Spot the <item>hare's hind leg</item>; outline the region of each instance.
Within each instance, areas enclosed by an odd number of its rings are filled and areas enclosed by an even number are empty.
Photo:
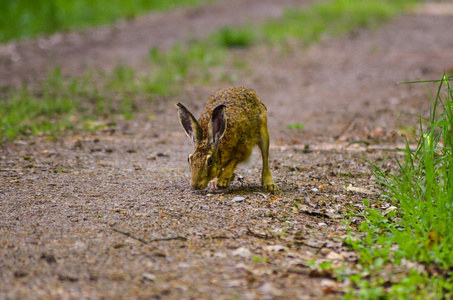
[[[278,186],[276,186],[273,179],[270,171],[269,162],[269,149],[270,141],[267,126],[267,117],[263,116],[261,119],[260,134],[260,140],[258,144],[261,151],[262,157],[262,176],[261,180],[264,190],[269,191],[273,193],[279,190]]]

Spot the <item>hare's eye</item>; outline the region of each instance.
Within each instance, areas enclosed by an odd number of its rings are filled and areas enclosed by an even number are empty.
[[[210,166],[212,165],[212,158],[210,155],[207,159],[207,165]]]

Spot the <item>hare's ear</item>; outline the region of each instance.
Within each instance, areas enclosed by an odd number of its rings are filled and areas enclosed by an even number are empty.
[[[225,105],[218,105],[214,110],[212,114],[211,119],[208,126],[208,130],[209,142],[213,144],[217,148],[220,140],[223,136],[225,132],[227,124],[225,112],[226,108]]]
[[[180,122],[186,133],[192,140],[194,144],[195,145],[196,145],[201,142],[201,141],[203,137],[203,131],[199,123],[191,113],[180,103],[177,104],[178,111],[178,115]]]

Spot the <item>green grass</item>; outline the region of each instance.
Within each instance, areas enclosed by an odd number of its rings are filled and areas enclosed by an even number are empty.
[[[64,78],[58,68],[47,79],[35,86],[25,86],[3,91],[0,95],[0,141],[7,139],[14,139],[19,136],[46,134],[53,134],[70,129],[75,129],[81,125],[83,129],[95,129],[93,120],[110,120],[120,115],[127,119],[131,118],[133,113],[136,109],[137,102],[148,97],[145,90],[138,84],[133,70],[125,67],[118,67],[110,74],[102,74],[100,78],[88,73],[80,78]]]
[[[212,38],[217,45],[224,48],[245,48],[249,47],[254,43],[257,38],[257,34],[253,28],[249,26],[239,28],[229,27],[225,27],[219,30],[219,31],[212,35]]]
[[[361,28],[374,29],[384,22],[396,16],[409,7],[419,2],[418,0],[369,0],[365,1],[355,0],[332,0],[311,4],[305,8],[295,9],[286,9],[283,17],[278,19],[269,21],[259,28],[252,28],[248,26],[241,28],[228,28],[221,32],[224,41],[222,43],[231,47],[237,46],[242,47],[251,45],[258,40],[268,43],[275,44],[283,44],[289,39],[299,40],[308,45],[317,42],[325,35],[336,36]]]
[[[293,124],[289,124],[285,127],[288,129],[304,129],[305,127],[306,126],[302,123],[291,123]]]
[[[181,6],[195,5],[208,2],[213,0],[138,0],[132,1],[110,0],[97,0],[93,1],[87,0],[2,0],[0,3],[0,42],[3,42],[14,39],[19,39],[74,29],[78,29],[92,26],[112,23],[119,19],[130,19],[146,12],[160,10],[166,10]]]
[[[432,101],[431,112],[429,118],[420,118],[420,134],[416,139],[414,152],[407,140],[405,149],[401,149],[405,158],[398,160],[398,174],[392,175],[375,166],[376,177],[385,189],[387,200],[392,202],[398,209],[384,216],[380,210],[369,207],[365,220],[359,227],[364,239],[357,241],[349,240],[351,247],[360,253],[359,263],[361,271],[349,277],[357,289],[350,290],[347,298],[376,299],[440,299],[444,296],[447,300],[453,297],[453,221],[453,91],[450,85],[453,78],[444,75],[439,84],[437,94]],[[366,206],[371,205],[365,200]]]
[[[176,44],[169,52],[161,52],[156,48],[152,48],[150,52],[150,57],[151,71],[148,77],[149,79],[147,87],[150,92],[160,95],[171,94],[175,94],[179,92],[179,87],[189,84],[193,85],[205,83],[210,81],[218,69],[222,67],[226,59],[227,51],[221,47],[217,47],[207,40],[201,41],[194,41],[187,45]]]

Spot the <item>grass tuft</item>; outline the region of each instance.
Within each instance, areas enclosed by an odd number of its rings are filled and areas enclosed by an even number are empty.
[[[224,48],[245,48],[249,47],[253,44],[256,39],[256,31],[250,27],[232,28],[234,27],[226,27],[221,29],[216,33],[212,37],[217,45]]]
[[[420,134],[415,140],[416,150],[411,149],[409,141],[405,140],[404,159],[397,160],[399,171],[397,175],[393,175],[374,166],[377,180],[384,186],[388,198],[398,209],[384,216],[378,209],[368,209],[366,218],[359,228],[364,238],[360,241],[349,241],[350,245],[361,254],[359,263],[363,268],[362,272],[349,277],[358,290],[351,290],[347,298],[418,299],[450,299],[453,295],[453,232],[451,228],[453,224],[453,91],[450,85],[453,78],[444,74],[441,80],[436,80],[439,84],[436,96],[432,101],[430,118],[420,118]],[[392,275],[392,268],[400,271]]]

